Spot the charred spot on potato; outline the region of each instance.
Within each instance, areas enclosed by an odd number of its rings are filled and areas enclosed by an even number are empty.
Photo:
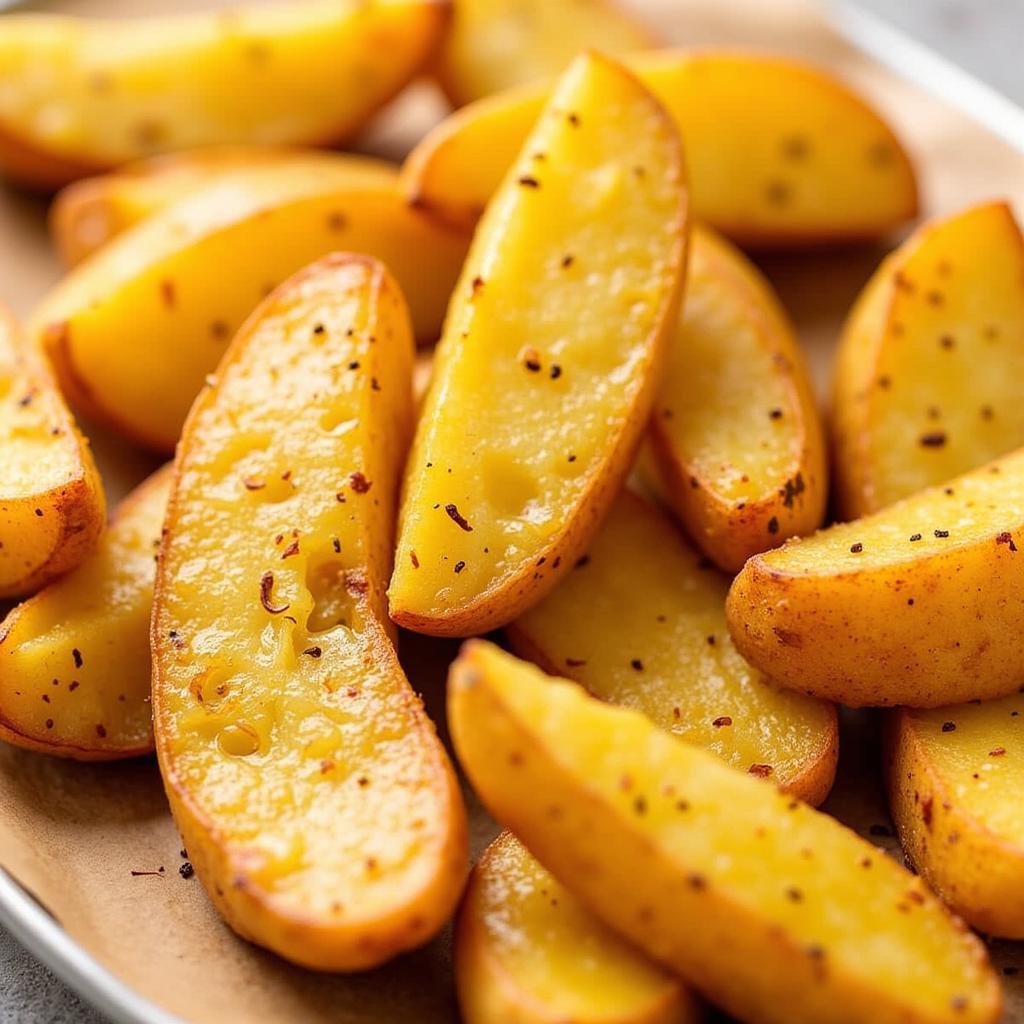
[[[920,446],[930,448],[940,448],[945,446],[948,439],[945,431],[934,431],[925,433],[919,437],[919,442]]]
[[[765,185],[764,196],[767,202],[771,205],[779,207],[788,205],[792,199],[792,188],[787,182],[780,180],[772,180]]]

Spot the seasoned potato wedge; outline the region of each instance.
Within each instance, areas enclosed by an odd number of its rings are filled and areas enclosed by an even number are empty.
[[[881,1024],[995,1022],[1000,1016],[1001,990],[981,943],[945,910],[919,879],[834,820],[724,764],[712,754],[667,735],[643,715],[597,701],[573,684],[555,681],[482,640],[466,643],[449,676],[449,722],[460,761],[487,808],[517,835],[543,865],[598,916],[737,1018],[767,1024]]]
[[[147,155],[215,143],[320,144],[348,139],[416,74],[437,44],[448,10],[444,0],[303,0],[217,12],[146,18],[92,20],[45,14],[7,15],[0,25],[0,167],[30,185],[49,187]]]
[[[513,648],[551,673],[575,679],[597,698],[641,711],[663,729],[714,752],[732,766],[772,780],[783,789],[813,804],[822,802],[832,785],[838,753],[837,717],[833,705],[775,687],[736,652],[726,629],[724,608],[729,582],[684,541],[668,518],[654,506],[627,490],[619,496],[598,536],[560,585],[508,628]]]
[[[365,969],[424,942],[449,918],[464,882],[467,853],[465,811],[451,767],[432,725],[400,669],[387,624],[384,591],[390,566],[399,471],[411,427],[412,337],[401,293],[382,265],[366,256],[330,255],[290,280],[259,307],[228,351],[214,384],[197,400],[183,434],[157,577],[152,631],[156,743],[170,804],[194,865],[219,910],[238,933],[306,967],[335,970]]]
[[[679,136],[659,105],[631,74],[599,55],[583,55],[568,70],[478,230],[450,308],[406,476],[396,565],[389,592],[391,615],[401,626],[434,635],[467,635],[505,624],[551,589],[586,545],[626,474],[650,412],[657,377],[678,308],[686,248],[686,197]]]
[[[149,632],[155,563],[171,482],[171,466],[164,467],[141,484],[118,506],[97,547],[76,568],[12,610],[0,626],[0,738],[22,747],[79,760],[110,760],[143,754],[153,750]]]
[[[1024,238],[1006,203],[987,203],[923,227],[884,262],[865,289],[845,327],[835,368],[834,392],[835,464],[841,511],[847,519],[867,514],[928,486],[943,482],[1024,444],[1024,404],[1020,400],[1018,381],[1024,377]]]
[[[784,58],[724,51],[697,52],[666,51],[633,57],[629,64],[676,120],[685,143],[694,215],[742,244],[781,246],[879,236],[916,215],[917,193],[913,167],[893,132],[865,102],[832,77],[808,65]],[[472,224],[506,172],[543,107],[545,87],[532,85],[482,100],[454,114],[427,135],[408,158],[402,181],[410,200],[453,224]]]
[[[56,197],[49,212],[50,235],[64,263],[72,267],[120,233],[221,177],[264,164],[274,164],[282,175],[300,169],[304,174],[321,167],[327,180],[340,185],[391,181],[394,169],[387,163],[352,154],[276,146],[212,146],[143,159],[110,173],[79,180],[65,187]],[[351,169],[350,181],[339,168]]]
[[[1024,651],[1017,637],[1024,625],[1020,580],[1024,527],[1024,449],[941,486],[930,488],[863,519],[830,527],[807,539],[793,539],[779,549],[752,557],[733,582],[727,602],[728,624],[738,650],[756,666],[782,685],[849,705],[898,705],[928,707],[1003,696],[1017,689],[1024,678]]]
[[[889,787],[892,812],[905,852],[932,887],[966,920],[993,936],[1024,939],[1024,817],[1021,813],[1021,737],[1024,697],[1019,693],[1001,699],[925,711],[900,710],[893,713],[889,738]]]
[[[129,230],[69,274],[44,301],[34,316],[34,331],[48,350],[70,400],[139,443],[163,451],[172,451],[189,406],[232,335],[263,294],[311,260],[338,249],[364,251],[384,261],[405,289],[418,336],[435,339],[469,242],[464,236],[435,225],[405,204],[394,190],[390,170],[371,162],[362,171],[345,161],[332,169],[316,162],[303,168],[292,165],[254,167],[210,184]]]
[[[435,66],[436,77],[456,107],[507,88],[560,74],[578,53],[590,47],[614,57],[654,45],[651,32],[610,0],[456,0],[452,21]]]
[[[506,831],[490,845],[474,868],[461,906],[455,933],[454,956],[457,989],[464,1024],[553,1024],[567,1020],[577,1024],[681,1024],[699,1019],[695,1005],[681,983],[623,941],[589,911],[528,853],[515,837]]]
[[[656,401],[650,432],[657,473],[657,486],[691,537],[722,569],[735,573],[751,555],[780,544],[790,536],[808,534],[821,525],[827,498],[827,473],[823,433],[806,363],[790,322],[768,282],[742,254],[705,228],[693,232],[685,301]]]
[[[105,526],[106,511],[103,490],[87,440],[80,433],[43,358],[22,336],[12,317],[0,307],[0,598],[29,594],[57,576],[75,567],[95,546]]]

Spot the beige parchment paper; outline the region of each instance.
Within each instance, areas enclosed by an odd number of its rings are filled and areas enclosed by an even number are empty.
[[[0,864],[42,903],[77,942],[112,973],[151,1002],[189,1022],[287,1022],[291,1024],[405,1022],[424,1024],[456,1020],[448,935],[376,972],[355,977],[317,975],[291,966],[236,938],[210,909],[199,881],[179,877],[181,843],[170,817],[154,761],[148,759],[114,765],[79,765],[0,746]],[[1024,213],[1024,157],[963,115],[854,50],[830,29],[813,0],[633,0],[633,4],[673,45],[736,44],[810,58],[849,80],[885,113],[908,144],[921,175],[925,214],[948,212],[987,197],[1007,197]],[[842,318],[887,247],[876,245],[761,258],[795,320],[822,385]],[[45,233],[45,203],[0,187],[0,299],[25,315],[60,273]],[[877,719],[868,712],[845,719],[840,778],[826,808],[884,846],[895,845],[879,831],[888,822],[877,778]],[[402,99],[372,128],[360,147],[397,158],[445,108],[430,86],[421,86]],[[406,635],[401,650],[407,670],[443,729],[443,676],[455,645]],[[112,501],[152,468],[152,461],[104,431],[86,426],[94,442]],[[211,0],[51,0],[33,7],[110,14],[209,6]],[[475,855],[497,830],[469,793]],[[998,943],[992,949],[998,966],[1024,968],[1024,944]],[[1024,1021],[1024,985],[1008,977],[1008,1021]]]

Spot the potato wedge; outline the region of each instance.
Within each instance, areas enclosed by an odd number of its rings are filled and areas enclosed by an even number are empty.
[[[946,481],[1024,444],[1024,409],[1016,382],[1024,375],[1024,239],[1007,203],[986,203],[921,228],[882,264],[865,289],[845,327],[835,368],[833,408],[837,483],[844,518],[867,514],[928,486]]]
[[[113,172],[76,181],[59,191],[49,211],[50,235],[65,265],[74,266],[104,244],[131,227],[221,177],[261,165],[274,164],[283,175],[299,168],[305,173],[320,166],[329,180],[337,184],[356,184],[391,181],[394,172],[390,164],[354,154],[276,146],[211,146],[139,160]],[[350,182],[337,168],[349,167],[352,172]]]
[[[828,492],[824,437],[805,359],[788,318],[768,282],[740,252],[705,228],[693,231],[685,300],[656,402],[650,432],[659,490],[695,543],[724,570],[735,573],[751,555],[781,544],[788,537],[812,532],[822,524]]]
[[[630,73],[594,53],[574,61],[479,228],[452,300],[413,450],[407,465],[398,549],[389,595],[392,619],[406,628],[435,635],[469,635],[507,623],[551,589],[587,545],[626,474],[647,420],[681,291],[686,247],[686,195],[679,137],[658,104]]]
[[[104,494],[87,439],[80,433],[44,360],[23,337],[13,318],[0,307],[0,598],[30,594],[52,579],[77,566],[95,546],[105,526],[106,511]]]
[[[48,296],[33,316],[34,332],[48,350],[66,392],[74,403],[139,443],[160,451],[172,451],[189,406],[235,331],[262,296],[308,262],[334,250],[364,251],[384,261],[406,291],[418,336],[435,339],[469,242],[463,235],[440,227],[406,206],[393,187],[392,171],[372,162],[362,170],[344,161],[330,170],[320,162],[303,168],[293,165],[253,167],[206,186],[131,229],[70,273]]]
[[[889,734],[889,788],[892,813],[904,849],[918,871],[952,908],[972,924],[993,936],[1017,939],[1024,938],[1024,823],[1020,811],[1020,743],[1024,697],[1018,693],[1001,699],[930,710],[900,710],[893,713]]]
[[[439,39],[450,6],[442,0],[301,0],[218,12],[116,20],[94,20],[46,14],[7,15],[0,25],[0,168],[29,185],[47,188],[154,153],[218,143],[335,144],[348,138],[418,73]]]
[[[894,133],[865,102],[829,75],[803,63],[784,58],[724,51],[665,51],[634,57],[628,63],[674,117],[685,143],[694,216],[746,246],[783,246],[881,236],[917,214],[917,193],[914,169]],[[403,186],[411,201],[454,225],[473,224],[506,172],[543,107],[545,87],[528,86],[476,102],[440,123],[414,150],[403,169]]]
[[[75,569],[13,609],[0,625],[0,739],[28,749],[84,761],[111,760],[145,754],[153,749],[149,631],[155,563],[171,482],[171,467],[166,465],[137,487],[117,508],[97,547]]]
[[[152,631],[156,744],[170,803],[194,865],[220,912],[238,933],[308,968],[363,970],[424,942],[449,918],[464,883],[467,854],[465,810],[451,766],[430,722],[402,672],[389,634],[384,591],[390,566],[399,472],[411,428],[413,347],[407,312],[397,286],[382,265],[368,257],[337,253],[299,273],[259,307],[228,351],[215,383],[197,400],[183,434],[157,577]]]
[[[699,1019],[699,1013],[682,983],[627,944],[591,913],[528,853],[515,837],[506,831],[491,843],[474,868],[459,912],[454,941],[454,961],[457,991],[464,1024],[554,1024],[568,1020],[576,1024],[685,1024]]]
[[[943,485],[925,490],[853,523],[838,524],[805,539],[794,538],[779,549],[752,557],[733,582],[727,602],[727,620],[736,646],[745,657],[781,685],[848,705],[900,705],[928,707],[1003,696],[1016,690],[1024,677],[1024,651],[1017,639],[1024,624],[1019,547],[1024,547],[1024,449]]]
[[[655,45],[652,33],[638,20],[608,0],[456,0],[452,21],[434,66],[435,75],[452,103],[457,107],[507,88],[560,74],[578,53],[591,47],[610,56],[623,55]]]
[[[738,655],[727,632],[724,611],[729,582],[685,542],[669,519],[653,505],[629,491],[623,491],[587,553],[554,591],[514,622],[507,631],[514,650],[551,673],[572,678],[601,700],[642,711],[662,729],[710,750],[737,769],[772,779],[780,788],[813,804],[823,801],[832,785],[838,754],[838,721],[833,705],[775,687]]]
[[[449,721],[459,760],[489,811],[516,834],[544,866],[598,916],[738,1019],[765,1024],[881,1024],[995,1022],[1000,1016],[1001,991],[982,944],[908,871],[829,817],[724,764],[712,754],[667,735],[643,715],[589,698],[577,685],[551,679],[484,641],[467,642],[449,675]]]

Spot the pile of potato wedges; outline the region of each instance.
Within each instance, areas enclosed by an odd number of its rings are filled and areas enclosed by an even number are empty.
[[[244,938],[314,970],[365,971],[429,940],[455,917],[455,987],[466,1024],[679,1024],[699,1019],[707,1003],[749,1024],[981,1024],[1000,1020],[1002,988],[979,935],[1024,939],[1024,821],[1015,784],[1024,776],[1024,401],[1024,240],[1010,207],[996,199],[920,225],[912,159],[879,113],[826,70],[763,53],[667,50],[632,16],[598,0],[300,0],[228,11],[104,22],[39,13],[0,16],[0,169],[15,187],[54,193],[49,227],[68,272],[23,325],[0,317],[0,596],[17,599],[0,626],[0,738],[44,755],[103,761],[156,753],[171,809],[198,876],[226,923]],[[865,240],[892,247],[848,315],[823,416],[788,312],[748,253]],[[910,870],[821,811],[840,755],[837,706],[880,708],[890,807]],[[398,658],[399,630],[468,639],[448,673],[448,722],[456,765],[503,832],[469,873],[466,806],[454,766]],[[343,151],[378,109],[423,75],[436,80],[454,108],[398,165]],[[72,410],[169,461],[108,515],[102,482]]]

